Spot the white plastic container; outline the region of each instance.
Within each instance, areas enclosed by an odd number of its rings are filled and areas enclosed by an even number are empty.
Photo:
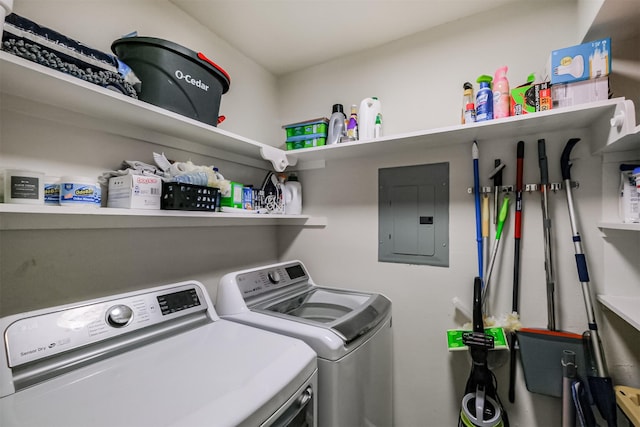
[[[70,207],[89,207],[96,208],[101,206],[101,190],[99,185],[95,179],[78,176],[62,176],[60,179],[60,205]]]
[[[285,214],[290,215],[300,215],[302,212],[302,192],[300,183],[295,175],[291,175],[286,182],[283,187],[284,200],[285,204]]]
[[[358,112],[359,118],[358,126],[359,140],[369,140],[375,138],[375,126],[376,118],[378,114],[382,115],[381,108],[381,103],[376,96],[371,98],[366,98],[361,101],[360,107]]]
[[[44,173],[32,171],[9,169],[4,172],[4,203],[27,204],[44,204]]]

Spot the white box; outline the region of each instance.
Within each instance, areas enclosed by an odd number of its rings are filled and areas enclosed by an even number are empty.
[[[161,178],[155,176],[133,175],[129,174],[123,176],[113,177],[109,179],[107,208],[155,209],[160,209],[161,202],[162,182]]]
[[[551,88],[552,90],[552,95],[553,109],[557,108],[568,107],[596,101],[607,100],[609,96],[609,92],[608,77],[601,77],[603,78],[591,79],[578,82],[569,83],[553,84]]]

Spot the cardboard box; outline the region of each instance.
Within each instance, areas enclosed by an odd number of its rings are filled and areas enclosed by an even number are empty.
[[[551,79],[551,84],[563,83],[567,83],[607,76],[611,70],[611,38],[606,38],[582,44],[552,51],[550,61],[550,68],[549,72]]]
[[[607,100],[609,97],[609,92],[608,77],[602,77],[604,78],[592,79],[578,82],[552,85],[553,108],[558,108],[567,107],[596,101]]]
[[[113,177],[109,179],[107,208],[155,209],[160,209],[160,202],[162,190],[162,182],[160,178],[155,176],[133,175],[129,174],[123,176]]]
[[[549,82],[542,83],[524,85],[510,90],[510,102],[511,116],[526,114],[541,111],[550,110],[552,107],[552,99],[551,86]]]

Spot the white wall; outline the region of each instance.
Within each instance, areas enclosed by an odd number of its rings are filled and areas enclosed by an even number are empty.
[[[327,228],[270,227],[189,229],[1,231],[0,315],[193,277],[204,282],[213,295],[220,275],[231,270],[292,258],[302,258],[319,284],[383,292],[394,302],[395,424],[401,427],[454,425],[469,364],[465,354],[449,354],[445,347],[445,331],[464,321],[449,302],[455,295],[469,301],[476,262],[473,202],[466,190],[472,183],[469,145],[398,153],[390,157],[328,162],[327,168],[301,172],[305,213],[328,216]],[[531,72],[540,71],[550,50],[577,42],[574,3],[521,3],[500,11],[498,24],[494,14],[457,22],[376,49],[276,79],[166,1],[145,0],[99,1],[90,0],[56,1],[16,0],[14,11],[108,52],[111,41],[136,28],[143,35],[165,38],[206,53],[232,75],[231,91],[223,97],[221,113],[227,116],[223,129],[279,146],[283,138],[281,124],[329,114],[333,103],[353,104],[370,95],[382,99],[386,134],[458,124],[462,83],[507,63],[511,82],[517,85]],[[450,268],[377,263],[377,170],[381,167],[450,161]],[[15,112],[11,100],[3,99],[0,121],[2,139],[0,168],[25,162],[57,173],[70,165],[61,150],[69,146],[82,151],[90,159],[81,173],[94,173],[116,167],[126,154],[144,160],[157,146],[35,118],[27,112]],[[582,184],[576,195],[593,284],[601,287],[603,248],[601,237],[594,225],[599,218],[602,191],[600,160],[588,154],[589,137],[581,131],[570,131],[526,136],[525,182],[538,182],[535,139],[547,138],[549,156],[556,161],[566,139],[577,134],[585,139],[575,150],[574,178]],[[534,326],[545,326],[541,230],[538,194],[525,194],[521,305],[523,321]],[[579,333],[587,327],[577,282],[563,194],[556,194],[551,201],[557,251],[559,326]],[[610,367],[626,367],[633,385],[638,386],[638,333],[611,315],[602,316]],[[519,371],[516,405],[506,405],[514,425],[556,425],[560,412],[559,400],[527,393]],[[510,310],[513,238],[511,217],[504,239],[494,296],[494,314]],[[507,163],[505,182],[515,182],[515,143],[521,136],[515,134],[512,140],[480,141],[481,169],[485,180],[495,156]],[[507,369],[496,368],[501,396],[506,397]],[[263,174],[223,163],[230,173],[248,177]],[[552,165],[551,181],[559,182],[559,171]],[[536,21],[544,29],[532,36]],[[193,156],[202,162],[216,159]]]
[[[457,296],[471,304],[473,277],[477,274],[474,205],[466,189],[473,185],[470,140],[468,144],[440,148],[405,151],[399,142],[397,153],[387,157],[327,162],[325,169],[301,171],[304,213],[328,216],[327,229],[288,230],[280,232],[281,258],[301,258],[319,284],[383,292],[394,302],[395,426],[455,425],[465,381],[470,369],[466,355],[446,352],[445,330],[461,326],[464,321],[450,301]],[[574,3],[518,4],[500,11],[499,17],[490,13],[473,19],[460,21],[380,47],[283,77],[279,81],[282,123],[329,114],[332,103],[355,104],[367,96],[378,96],[382,102],[385,135],[458,124],[463,82],[508,64],[511,84],[521,84],[528,73],[542,69],[551,50],[576,43],[576,11]],[[377,262],[378,216],[378,168],[450,161],[450,268],[384,263]],[[560,182],[559,155],[569,137],[579,136],[584,140],[574,149],[574,179],[581,183],[575,197],[595,294],[603,285],[603,241],[595,225],[599,218],[602,193],[600,158],[589,155],[589,135],[578,129],[564,132],[517,135],[508,140],[480,141],[482,185],[491,185],[487,175],[493,168],[493,159],[499,157],[506,163],[505,184],[515,184],[515,143],[522,138],[526,143],[524,183],[538,183],[537,138],[546,138],[551,182]],[[524,194],[520,308],[524,325],[546,328],[546,301],[540,199],[538,194]],[[557,277],[558,327],[581,334],[588,326],[577,276],[564,192],[550,195]],[[561,400],[527,392],[521,370],[518,374],[515,406],[507,403],[508,367],[495,368],[500,391],[513,425],[558,425]],[[619,380],[639,384],[637,371],[640,355],[638,332],[609,314],[603,319],[609,366]],[[498,275],[494,276],[492,313],[498,316],[511,310],[513,255],[513,206],[501,247]],[[612,322],[617,327],[615,334],[608,328]]]

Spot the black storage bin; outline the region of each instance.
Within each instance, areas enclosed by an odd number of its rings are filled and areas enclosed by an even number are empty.
[[[219,190],[217,188],[174,182],[163,182],[162,186],[161,209],[166,210],[208,211],[213,213],[216,209],[216,203],[217,195]]]
[[[113,41],[111,48],[114,53],[133,70],[142,83],[139,98],[144,101],[213,126],[217,126],[221,96],[229,90],[230,77],[224,70],[201,53],[197,53],[173,42],[151,37],[126,37]]]

